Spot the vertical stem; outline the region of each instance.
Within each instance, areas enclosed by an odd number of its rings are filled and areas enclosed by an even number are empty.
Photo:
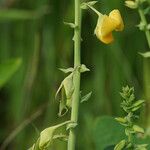
[[[76,28],[74,30],[74,68],[80,65],[80,53],[81,37],[81,13],[80,4],[80,0],[74,0],[75,4],[75,22]],[[77,124],[78,118],[79,101],[80,89],[80,73],[79,71],[75,71],[74,78],[74,84],[75,88],[73,96],[72,104],[71,117],[71,121],[76,122]],[[75,146],[76,136],[75,129],[73,128],[71,128],[69,133],[68,146],[68,150],[75,150]]]
[[[145,102],[147,102],[146,107],[146,113],[145,115],[146,119],[145,117],[146,122],[146,126],[149,127],[150,125],[150,118],[149,120],[150,116],[150,85],[149,87],[150,79],[150,72],[149,70],[150,66],[150,62],[149,58],[144,58],[143,67],[144,65],[143,69],[144,75],[144,86],[145,96],[147,101]],[[146,26],[148,25],[145,15],[143,11],[143,9],[141,5],[138,10],[141,20],[145,25]],[[145,32],[146,38],[148,43],[149,49],[150,47],[150,34],[149,30],[146,29]]]
[[[147,21],[142,8],[140,7],[138,11],[140,16],[141,20],[144,24],[146,27],[148,25]],[[150,34],[149,29],[148,31],[146,28],[145,33],[147,40],[149,48],[150,48]]]
[[[145,119],[145,123],[146,127],[150,127],[150,58],[145,58],[143,63],[144,67],[143,65],[144,79],[144,91],[146,99],[146,105],[145,108],[146,106]]]

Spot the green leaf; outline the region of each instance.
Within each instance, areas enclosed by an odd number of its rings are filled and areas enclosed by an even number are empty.
[[[117,144],[114,149],[115,150],[123,150],[126,144],[126,140],[123,140]]]
[[[131,111],[134,112],[141,108],[141,106],[139,106],[132,108]]]
[[[59,110],[58,116],[61,117],[65,115],[68,111],[68,107],[67,109],[66,104],[63,98],[61,101],[60,99]]]
[[[89,93],[82,97],[81,99],[81,103],[85,102],[89,100],[92,94],[92,92],[89,92]]]
[[[112,117],[108,117],[104,116],[106,117],[101,117],[97,119],[93,126],[90,128],[93,128],[93,135],[95,150],[102,150],[111,145],[115,145],[120,141],[125,138],[124,130],[125,128],[116,122],[114,118]]]
[[[64,22],[64,24],[72,28],[76,28],[77,27],[74,23]]]
[[[137,2],[132,1],[130,0],[126,0],[125,2],[125,6],[126,6],[132,9],[136,9],[138,6]]]
[[[133,139],[136,141],[134,141],[137,145],[138,143],[138,147],[144,145],[142,146],[147,148],[147,150],[149,150],[150,148],[150,136],[147,136],[143,138],[137,137],[139,138]],[[143,143],[144,143],[144,144],[143,145]],[[138,148],[138,150],[139,150],[139,149]]]
[[[49,145],[50,147],[51,142],[52,143],[54,132],[56,130],[57,126],[52,126],[54,127],[50,127],[43,130],[40,134],[39,148],[42,149],[46,149]]]
[[[61,134],[54,135],[53,138],[54,139],[59,139],[63,141],[68,141],[68,136],[64,134],[61,133]]]
[[[75,69],[71,67],[66,69],[60,68],[59,69],[59,70],[65,73],[73,72],[74,70]]]
[[[145,100],[139,100],[135,102],[132,106],[133,107],[142,106],[145,102]]]
[[[43,150],[49,147],[51,144],[53,140],[54,134],[56,130],[57,129],[67,124],[72,123],[71,121],[67,121],[65,122],[64,122],[60,124],[53,126],[50,127],[45,129],[40,133],[39,142],[39,148]]]
[[[116,120],[120,123],[126,123],[128,121],[126,119],[121,117],[118,117],[114,119]]]
[[[88,4],[89,6],[93,6],[99,1],[89,1],[91,2],[86,2],[85,4],[85,2],[81,4],[81,9],[88,9]]]
[[[143,53],[138,53],[145,58],[149,58],[150,56],[150,52],[147,52]]]
[[[140,144],[136,146],[135,150],[147,150],[147,148],[145,148],[149,145],[147,144]]]
[[[21,62],[22,62],[20,58],[16,58],[18,59],[12,59],[0,64],[0,88],[5,85],[7,81],[8,83],[8,81],[12,76],[19,68],[21,64]]]
[[[80,67],[80,71],[81,73],[85,72],[90,71],[86,66],[87,65],[82,64]]]
[[[73,74],[72,73],[64,79],[63,84],[65,90],[66,96],[67,99],[71,99],[74,91],[74,87],[73,78]]]
[[[144,129],[137,125],[133,125],[133,130],[138,133],[143,133],[144,135]]]
[[[72,73],[66,77],[61,83],[61,84],[58,89],[55,95],[55,99],[56,99],[58,94],[61,90],[63,88],[64,88],[66,96],[67,99],[71,99],[72,97],[72,95],[74,91],[73,77],[73,73]]]
[[[69,123],[66,128],[66,130],[68,130],[72,128],[74,128],[79,124],[75,123]]]

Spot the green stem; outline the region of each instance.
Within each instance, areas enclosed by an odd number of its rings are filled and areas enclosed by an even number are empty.
[[[139,7],[138,11],[142,22],[143,22],[146,27],[147,27],[148,24],[145,16],[143,11],[142,7]],[[145,33],[147,40],[149,48],[150,48],[150,33],[148,29],[147,30],[146,28]]]
[[[74,30],[74,68],[80,65],[81,64],[80,59],[80,53],[81,37],[81,13],[80,4],[80,0],[74,0],[75,4],[75,25],[77,26]],[[75,122],[76,124],[78,120],[79,98],[80,92],[80,72],[78,71],[76,71],[74,75],[74,86],[75,88],[73,96],[72,104],[71,117],[71,121]],[[76,138],[75,129],[73,128],[71,128],[69,133],[68,146],[68,150],[75,150],[75,142]]]
[[[88,7],[95,12],[98,16],[102,16],[102,14],[93,7],[87,4]]]
[[[146,107],[145,118],[146,116],[145,121],[145,125],[148,127],[150,127],[150,84],[149,86],[150,80],[150,59],[149,58],[145,58],[143,63],[143,67],[144,81],[144,88],[146,100]]]
[[[150,81],[150,73],[149,69],[150,63],[149,58],[144,58],[143,68],[144,78],[144,88],[146,100],[146,107],[145,118],[146,116],[145,120],[147,120],[146,124],[145,124],[148,128],[150,125],[150,118],[149,120],[150,116],[150,93],[149,95],[150,87],[149,85]],[[144,24],[146,26],[148,25],[144,12],[142,6],[140,6],[138,10],[141,20]],[[150,47],[150,33],[148,29],[146,29],[145,32],[146,38],[148,43],[149,49]]]

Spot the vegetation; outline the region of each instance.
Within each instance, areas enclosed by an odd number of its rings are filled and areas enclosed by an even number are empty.
[[[150,30],[149,26],[150,4],[150,0],[128,0],[124,1],[118,0],[85,1],[77,0],[71,1],[43,0],[32,1],[34,0],[0,0],[0,29],[1,33],[0,38],[0,114],[1,118],[0,131],[0,149],[23,150],[23,149],[38,150],[73,150],[77,149],[96,150],[143,150],[150,149],[150,113],[149,109],[150,91],[150,63],[149,59],[150,55],[149,51],[150,41]],[[118,92],[122,89],[121,96],[123,99],[122,103]],[[137,100],[136,97],[141,97],[146,100]],[[116,118],[116,116],[125,116],[121,117]],[[140,31],[144,31],[145,35]]]

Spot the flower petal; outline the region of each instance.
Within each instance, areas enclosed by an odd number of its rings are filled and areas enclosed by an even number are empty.
[[[118,24],[114,19],[112,19],[106,15],[104,15],[102,21],[101,22],[101,26],[98,28],[100,28],[101,36],[106,36],[110,34],[111,32],[117,28]]]
[[[118,31],[122,31],[124,28],[124,24],[119,10],[115,9],[113,10],[109,13],[109,17],[115,20],[117,24],[117,26],[115,30]]]
[[[112,43],[114,40],[112,33],[111,33],[106,36],[101,36],[100,39],[103,43],[108,44]]]
[[[112,32],[115,28],[116,30],[117,25],[114,20],[109,18],[107,15],[103,15],[102,17],[99,17],[95,31],[95,33],[98,39],[102,41],[103,43],[108,44],[112,42],[113,40]]]

